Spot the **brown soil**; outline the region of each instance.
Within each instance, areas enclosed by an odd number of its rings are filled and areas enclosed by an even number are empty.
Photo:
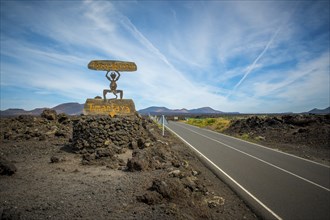
[[[261,117],[259,116],[254,116],[242,119],[234,120],[231,123],[230,127],[223,132],[223,133],[245,139],[265,146],[285,152],[320,163],[330,166],[330,114],[327,115],[296,115],[268,116]]]
[[[109,158],[116,160],[116,165],[104,159],[101,163],[86,163],[86,155],[73,151],[72,142],[72,119],[63,115],[52,116],[48,114],[41,117],[28,116],[15,118],[1,118],[1,138],[0,157],[4,158],[18,169],[13,175],[0,175],[0,219],[254,219],[258,218],[237,195],[204,166],[190,150],[176,138],[167,133],[163,138],[157,126],[148,122],[145,134],[151,137],[152,143],[135,144],[139,149],[126,147]],[[138,167],[141,158],[147,161],[150,166]],[[153,158],[160,158],[156,164]]]

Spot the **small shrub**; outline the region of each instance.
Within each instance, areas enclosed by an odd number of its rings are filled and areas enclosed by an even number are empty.
[[[192,118],[188,119],[187,123],[191,125],[197,126],[200,127],[208,127],[214,130],[221,132],[228,128],[230,124],[231,120],[226,118],[221,117],[219,118],[214,118],[196,119]]]
[[[223,118],[217,118],[212,128],[217,131],[222,132],[227,129],[230,125],[231,121],[229,119]]]
[[[250,139],[250,135],[246,133],[243,134],[239,137],[244,140],[249,140]]]
[[[197,119],[189,118],[187,122],[188,124],[200,127],[203,127],[203,121],[202,120],[204,119]]]
[[[204,124],[207,126],[213,125],[216,121],[216,119],[212,118],[208,118],[204,120]]]

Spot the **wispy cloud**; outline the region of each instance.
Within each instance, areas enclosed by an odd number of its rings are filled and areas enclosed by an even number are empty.
[[[289,15],[283,18],[283,20],[280,25],[271,37],[264,48],[261,52],[256,58],[251,65],[249,65],[246,71],[243,76],[240,80],[234,87],[233,90],[226,96],[228,97],[233,93],[231,92],[235,92],[237,88],[241,85],[249,74],[255,69],[256,65],[258,62],[264,55],[267,51],[278,35],[279,33],[282,29],[285,24],[288,23],[291,16],[294,12],[297,5],[298,4],[296,4]]]
[[[290,101],[294,101],[296,99],[302,99],[305,97],[301,95],[302,88],[294,92],[300,96],[292,96],[292,87],[295,83],[295,86],[310,84],[317,90],[321,92],[324,90],[319,88],[328,85],[328,80],[329,76],[327,77],[329,70],[329,53],[324,53],[319,56],[307,62],[299,63],[295,68],[285,71],[280,75],[273,73],[268,74],[274,77],[269,77],[259,76],[265,79],[258,78],[260,82],[253,83],[256,96],[262,97],[273,96],[273,97],[281,93],[280,97],[290,99]],[[313,78],[323,79],[323,83],[314,84],[309,81]],[[329,97],[329,94],[325,93],[324,94],[325,97]],[[285,96],[286,92],[288,94]]]
[[[255,69],[256,65],[259,60],[264,54],[268,49],[275,38],[280,30],[280,28],[277,29],[277,30],[268,42],[265,47],[255,60],[253,62],[247,69],[244,75],[238,83],[234,86],[233,91],[235,91],[243,82],[248,75]],[[230,92],[227,97],[228,97],[232,94]]]
[[[329,54],[329,11],[325,2],[302,2],[295,10],[295,2],[224,2],[220,1],[202,2],[146,2],[72,1],[68,2],[50,1],[36,3],[19,1],[1,2],[1,109],[13,107],[15,92],[29,96],[29,102],[19,100],[29,108],[44,106],[53,106],[67,100],[83,102],[86,98],[100,95],[103,89],[109,86],[103,72],[88,70],[87,65],[91,59],[110,59],[134,61],[138,67],[138,72],[123,74],[118,84],[124,91],[124,97],[134,99],[138,109],[154,105],[161,105],[173,108],[195,108],[203,106],[210,106],[219,110],[248,112],[257,111],[288,111],[301,109],[305,106],[324,107],[330,103],[325,100],[328,87],[324,84],[311,88],[323,80],[312,79],[313,74],[323,79],[327,77],[325,71],[330,67],[326,59]],[[306,98],[294,98],[298,87],[308,88]],[[310,101],[313,96],[321,97],[317,103]],[[304,14],[308,14],[313,19],[308,19]],[[294,103],[294,107],[287,103]]]

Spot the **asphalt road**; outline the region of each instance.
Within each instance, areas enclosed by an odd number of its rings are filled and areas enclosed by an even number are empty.
[[[264,217],[276,219],[330,219],[330,168],[326,166],[291,155],[264,147],[211,131],[182,123],[169,121],[167,128],[178,135],[182,139],[212,166],[214,170],[220,174],[232,187],[236,191],[248,200],[251,206],[258,209]]]

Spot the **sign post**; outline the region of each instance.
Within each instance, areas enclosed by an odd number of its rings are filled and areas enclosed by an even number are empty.
[[[162,126],[162,134],[164,137],[165,133],[165,125],[168,124],[168,123],[164,115],[162,115],[159,119],[159,120],[155,121],[159,123],[158,124]]]
[[[163,118],[162,123],[162,134],[164,137],[164,129],[165,119],[163,114],[162,116],[162,120]]]

